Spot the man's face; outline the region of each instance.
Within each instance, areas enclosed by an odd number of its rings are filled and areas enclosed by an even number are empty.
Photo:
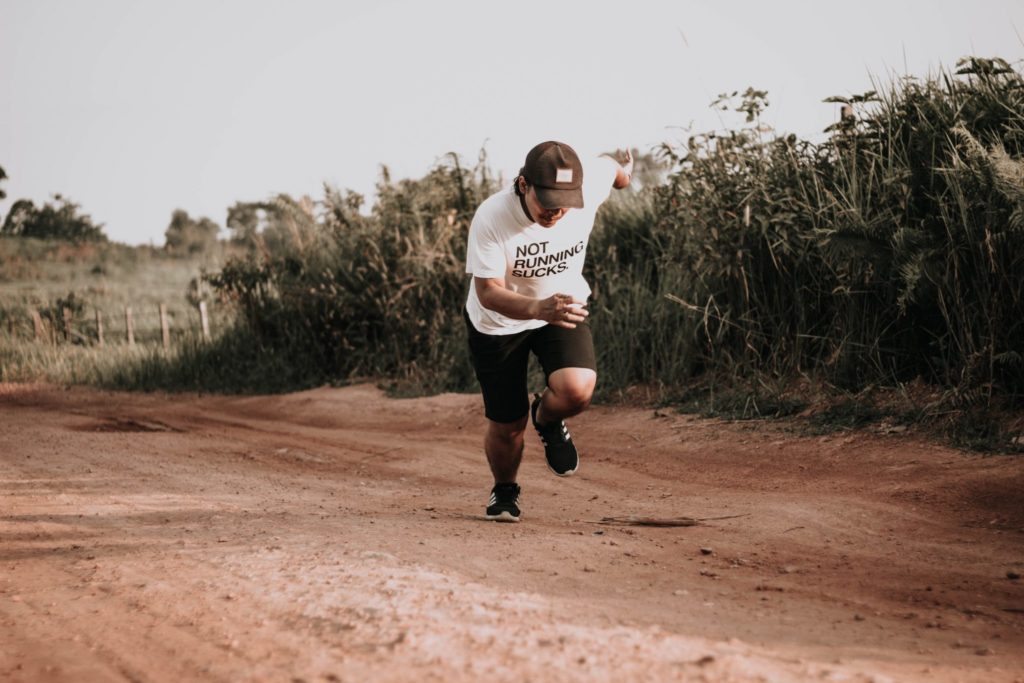
[[[543,206],[539,201],[537,197],[535,188],[531,185],[524,191],[524,198],[530,215],[538,225],[547,228],[553,227],[557,221],[561,219],[569,210],[568,208],[548,209]],[[521,181],[520,189],[523,189],[525,182]]]

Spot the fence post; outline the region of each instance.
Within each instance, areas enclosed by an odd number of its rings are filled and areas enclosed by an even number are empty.
[[[134,328],[133,323],[132,310],[130,306],[125,306],[125,322],[126,326],[127,342],[129,346],[134,346],[135,342],[134,335]]]
[[[749,228],[751,223],[751,209],[749,204],[744,205],[744,214],[743,218],[744,226]]]
[[[202,334],[204,341],[209,341],[210,338],[209,323],[206,302],[200,301],[198,305],[201,323]]]
[[[104,345],[104,332],[103,327],[102,314],[100,310],[96,309],[95,313],[95,317],[97,330],[97,339],[99,347]]]
[[[47,336],[46,333],[43,321],[39,313],[36,309],[31,309],[30,313],[32,318],[34,331],[34,339],[38,342]]]
[[[66,342],[70,342],[72,335],[72,311],[66,307],[63,310],[64,338]]]
[[[170,345],[170,339],[168,322],[166,304],[161,303],[159,307],[163,346],[164,350],[168,350]]]

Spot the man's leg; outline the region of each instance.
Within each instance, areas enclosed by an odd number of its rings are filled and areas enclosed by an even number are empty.
[[[522,458],[524,447],[524,432],[528,421],[525,415],[522,419],[511,423],[502,423],[488,420],[488,429],[485,436],[484,445],[486,455],[496,484],[511,483],[516,482],[516,477]]]
[[[542,425],[560,421],[583,412],[589,405],[596,383],[597,375],[594,370],[587,368],[566,367],[552,372],[548,378],[548,386],[543,394],[541,403],[537,412],[537,422]]]

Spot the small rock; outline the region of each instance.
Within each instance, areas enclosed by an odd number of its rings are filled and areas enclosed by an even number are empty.
[[[791,565],[787,565],[780,568],[778,572],[785,574],[789,574],[796,573],[799,569],[795,566]]]
[[[701,547],[700,550],[701,554],[706,555],[712,555],[713,553],[713,549],[709,547]]]
[[[1010,570],[1006,572],[1006,577],[1011,580],[1018,580],[1021,578],[1021,574],[1016,571]]]
[[[855,621],[864,621],[866,617],[858,613],[854,613],[853,617]]]
[[[994,651],[990,648],[986,647],[982,647],[975,650],[975,654],[979,656],[989,656],[994,654]]]
[[[604,535],[606,531],[602,530],[597,530],[593,532],[593,535],[598,536]]]
[[[676,596],[682,596],[690,594],[687,590],[683,589],[676,589],[678,590],[673,591],[673,595]]]
[[[718,575],[717,573],[711,570],[707,569],[700,569],[700,575],[712,578],[716,578]]]
[[[589,566],[584,566],[583,569],[584,572],[591,573],[595,572],[595,569]]]

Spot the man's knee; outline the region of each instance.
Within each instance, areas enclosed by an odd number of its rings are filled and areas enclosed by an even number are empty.
[[[549,386],[567,406],[577,412],[581,412],[589,406],[596,384],[596,371],[582,368],[567,368],[554,372],[549,378]]]
[[[492,420],[488,420],[488,437],[500,441],[508,443],[514,443],[522,440],[527,424],[527,417],[525,416],[517,421],[509,423],[496,422]]]
[[[589,407],[593,392],[593,387],[588,388],[584,387],[573,387],[563,394],[566,401],[570,408],[576,412],[581,412]]]

